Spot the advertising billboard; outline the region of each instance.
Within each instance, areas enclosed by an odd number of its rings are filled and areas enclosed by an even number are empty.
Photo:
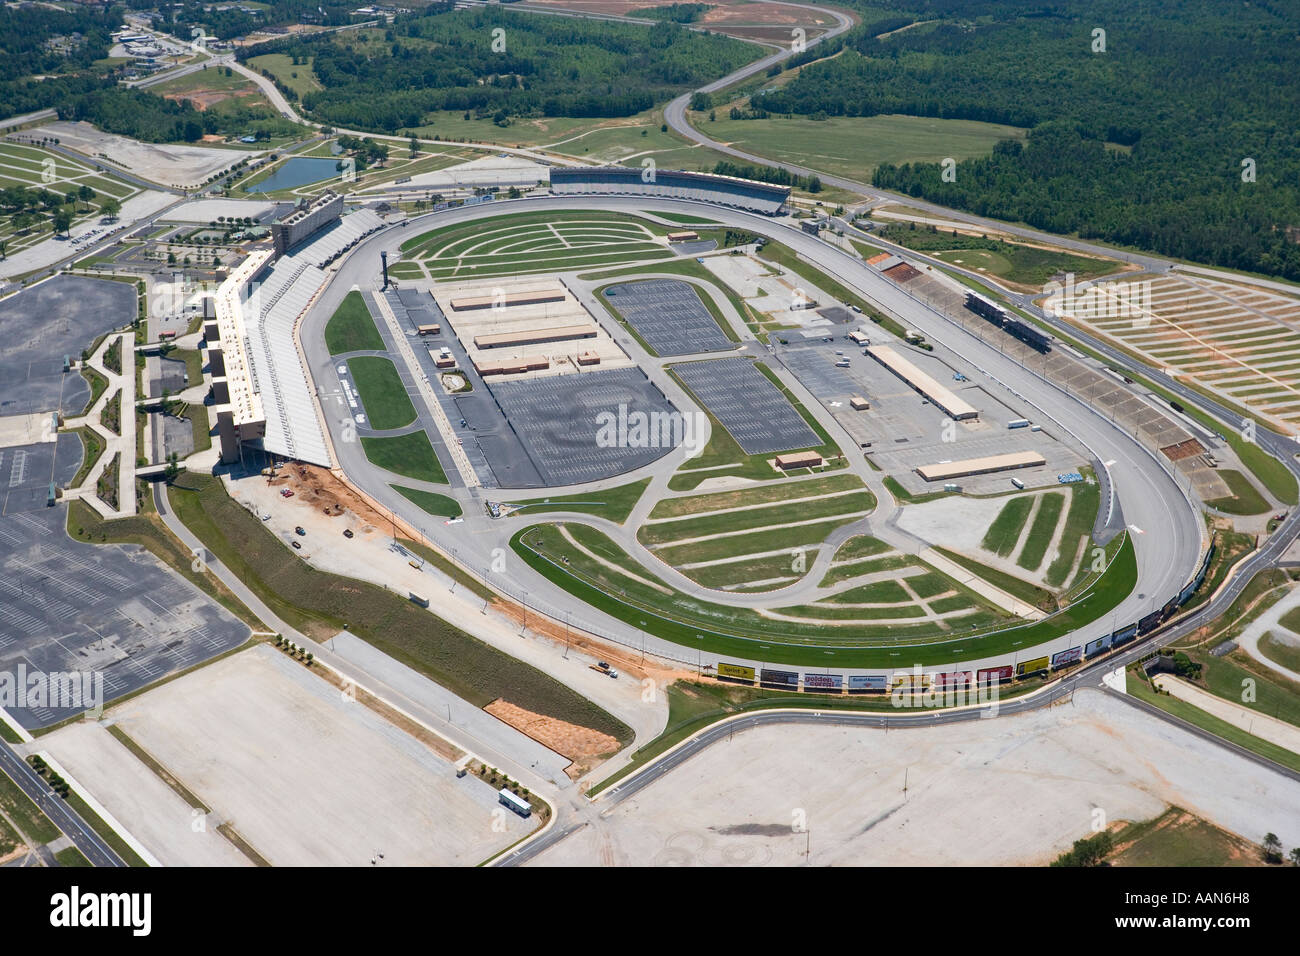
[[[799,673],[767,669],[762,669],[759,673],[761,686],[785,689],[797,689],[799,682]]]
[[[720,662],[716,665],[717,675],[720,679],[753,682],[755,675],[755,671],[752,667]]]
[[[804,673],[803,682],[805,690],[827,690],[840,691],[843,686],[843,676],[838,674],[814,674]]]
[[[974,680],[974,672],[970,671],[955,671],[957,672],[939,673],[934,675],[934,681],[936,686],[942,688],[950,687],[967,686]]]
[[[1082,658],[1083,647],[1080,645],[1054,654],[1051,658],[1051,666],[1053,670],[1078,661]]]
[[[982,669],[977,672],[977,681],[982,684],[998,682],[997,683],[1011,681],[1014,675],[1014,668],[1010,665],[1006,665],[990,668]]]
[[[1017,676],[1023,676],[1047,669],[1049,665],[1049,657],[1043,657],[1019,663],[1016,670]]]
[[[931,674],[899,673],[893,676],[892,686],[896,688],[910,688],[916,690],[930,688],[933,678]]]
[[[1090,657],[1105,650],[1110,647],[1112,635],[1108,634],[1089,642],[1084,647],[1084,652],[1086,656]]]
[[[851,675],[848,679],[848,688],[850,692],[861,692],[878,691],[882,692],[888,689],[888,675],[880,675]]]

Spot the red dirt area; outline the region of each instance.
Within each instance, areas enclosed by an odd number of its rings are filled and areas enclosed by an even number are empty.
[[[232,91],[228,90],[215,90],[197,89],[179,93],[172,93],[164,94],[164,98],[177,102],[190,101],[196,109],[202,111],[228,99],[254,96],[258,94],[258,90],[250,85],[249,89]]]
[[[770,3],[735,0],[708,0],[714,5],[693,24],[708,27],[722,33],[733,34],[733,28],[785,26],[785,31],[772,39],[789,39],[789,27],[802,26],[810,30],[831,25],[833,20],[818,13],[789,6],[778,6]],[[670,5],[681,0],[532,0],[538,4],[563,9],[620,16],[636,16],[639,10]]]
[[[585,727],[528,711],[503,699],[499,699],[489,704],[484,710],[547,747],[572,761],[565,773],[573,779],[579,778],[603,759],[617,751],[619,742],[613,737]]]

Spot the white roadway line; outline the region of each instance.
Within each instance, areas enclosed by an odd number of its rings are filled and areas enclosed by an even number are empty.
[[[480,486],[480,482],[449,421],[421,366],[412,351],[404,333],[391,310],[382,291],[372,291],[372,297],[377,304],[411,373],[429,408],[442,439],[465,483],[467,489]]]

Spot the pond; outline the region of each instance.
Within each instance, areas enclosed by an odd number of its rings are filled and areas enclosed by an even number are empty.
[[[242,191],[252,193],[265,193],[296,188],[341,175],[338,165],[338,160],[333,159],[297,157],[290,159],[278,167],[265,179]]]

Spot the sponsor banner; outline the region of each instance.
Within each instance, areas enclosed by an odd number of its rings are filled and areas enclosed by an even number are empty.
[[[888,675],[851,675],[848,679],[848,687],[850,691],[858,690],[863,691],[884,691],[888,689]]]
[[[1131,624],[1113,633],[1112,638],[1112,646],[1118,646],[1132,640],[1136,637],[1138,630],[1138,624]]]
[[[1006,682],[1012,680],[1014,673],[1014,668],[1010,665],[989,668],[982,669],[977,672],[977,679],[979,683]]]
[[[958,671],[956,672],[940,673],[933,675],[936,686],[941,687],[947,687],[966,686],[970,684],[974,678],[974,673],[971,671]]]
[[[1085,655],[1090,657],[1110,647],[1112,635],[1107,634],[1086,644],[1084,648]]]
[[[1017,676],[1022,676],[1047,669],[1049,665],[1049,658],[1045,656],[1018,664],[1016,671]]]
[[[784,688],[797,689],[799,681],[799,673],[765,669],[759,671],[761,685]]]
[[[896,688],[905,688],[922,689],[930,687],[933,679],[933,675],[927,674],[901,673],[893,675],[893,686]]]
[[[1082,656],[1083,649],[1082,646],[1077,646],[1054,654],[1051,659],[1051,667],[1055,669],[1080,660]]]
[[[755,675],[755,671],[753,667],[732,664],[728,663],[720,662],[716,665],[717,674],[720,678],[724,678],[753,681]]]
[[[811,674],[805,673],[803,679],[804,689],[832,690],[839,691],[843,686],[843,676],[838,674]]]

